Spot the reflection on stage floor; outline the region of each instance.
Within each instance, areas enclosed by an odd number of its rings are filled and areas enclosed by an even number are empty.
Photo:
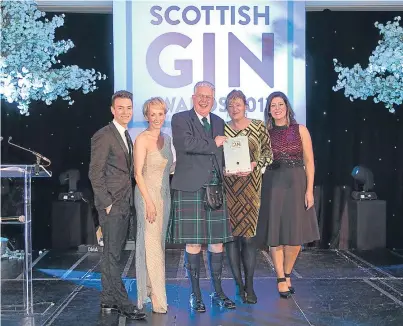
[[[1,325],[86,325],[154,325],[199,326],[284,325],[288,326],[295,325],[335,326],[346,325],[403,325],[403,251],[378,250],[368,252],[314,249],[303,251],[298,258],[293,275],[293,282],[296,292],[291,299],[286,300],[279,297],[276,286],[276,280],[272,262],[267,252],[263,251],[259,253],[255,275],[255,289],[259,302],[255,305],[242,304],[235,296],[235,290],[229,267],[225,260],[223,275],[223,288],[228,295],[236,300],[237,306],[236,310],[227,311],[211,306],[209,300],[210,284],[205,254],[201,274],[201,285],[207,312],[203,314],[190,313],[188,302],[189,286],[183,266],[183,249],[166,249],[166,265],[167,291],[169,310],[166,315],[152,314],[150,306],[146,306],[148,317],[146,321],[138,322],[128,320],[115,314],[101,314],[99,309],[100,273],[100,253],[92,252],[65,252],[49,251],[35,257],[33,272],[34,302],[52,302],[56,303],[46,313],[29,318],[16,314],[1,314]],[[22,298],[21,261],[3,260],[1,264],[1,305],[17,304]],[[136,301],[135,251],[124,251],[121,266],[123,278],[131,300]]]

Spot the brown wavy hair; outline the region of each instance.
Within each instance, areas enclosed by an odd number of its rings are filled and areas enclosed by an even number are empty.
[[[229,106],[232,101],[238,99],[242,100],[246,108],[248,107],[246,97],[242,91],[240,90],[233,90],[227,95],[226,102],[225,101],[226,105],[227,112]]]
[[[291,106],[290,102],[288,98],[283,92],[277,91],[272,93],[268,96],[264,113],[264,118],[266,125],[267,129],[272,129],[275,124],[275,122],[270,112],[270,108],[272,100],[277,97],[282,98],[286,106],[287,112],[286,114],[287,124],[288,127],[290,124],[296,124],[295,114]]]

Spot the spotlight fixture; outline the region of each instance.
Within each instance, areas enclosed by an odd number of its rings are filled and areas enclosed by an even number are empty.
[[[352,192],[352,198],[355,200],[376,200],[377,196],[375,192],[370,192],[374,187],[374,182],[373,173],[367,168],[361,165],[353,167],[351,174],[355,182],[354,187],[355,191]]]
[[[80,174],[79,170],[75,169],[71,169],[64,172],[60,174],[59,179],[61,185],[69,184],[68,192],[66,193],[60,193],[58,197],[59,200],[68,201],[78,201],[82,199],[83,198],[83,194],[82,193],[77,191],[77,184],[80,179]]]

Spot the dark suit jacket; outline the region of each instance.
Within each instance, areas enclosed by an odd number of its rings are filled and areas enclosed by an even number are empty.
[[[221,118],[214,114],[210,113],[210,121],[212,129],[213,138],[207,134],[194,109],[180,112],[173,115],[171,123],[172,127],[173,144],[176,151],[176,166],[171,185],[172,189],[187,191],[198,191],[205,183],[210,181],[213,164],[217,165],[216,169],[220,174],[223,179],[223,146],[217,148],[216,144],[214,140],[217,135],[224,136],[224,122]],[[217,161],[213,160],[216,155]]]
[[[105,208],[112,204],[118,206],[121,210],[122,214],[128,213],[130,208],[130,202],[132,194],[132,184],[131,175],[133,172],[133,168],[130,164],[130,160],[128,152],[122,138],[114,124],[112,122],[95,133],[91,140],[91,158],[89,172],[89,176],[94,192],[94,202],[95,206],[99,212],[105,212]]]

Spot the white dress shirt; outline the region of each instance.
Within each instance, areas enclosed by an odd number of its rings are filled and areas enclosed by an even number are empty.
[[[125,135],[125,131],[128,130],[121,125],[114,119],[113,122],[122,138],[128,152],[129,152],[129,148],[127,142],[126,136]]]

